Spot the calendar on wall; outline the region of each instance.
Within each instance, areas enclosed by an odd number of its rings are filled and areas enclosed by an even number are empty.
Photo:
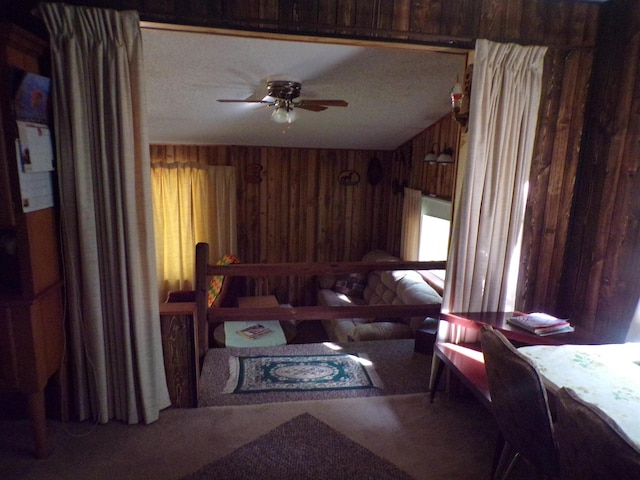
[[[12,68],[13,104],[17,130],[17,136],[15,146],[21,194],[22,210],[26,213],[40,209],[52,207],[54,203],[54,185],[53,172],[55,168],[53,144],[51,132],[49,126],[49,106],[50,78]]]

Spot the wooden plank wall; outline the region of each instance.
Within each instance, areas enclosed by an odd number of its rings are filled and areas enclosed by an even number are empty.
[[[588,222],[580,228],[594,229],[586,237],[573,237],[569,245],[569,213],[575,203],[599,201],[598,195],[590,191],[578,190],[586,199],[575,199],[576,175],[580,163],[585,131],[584,108],[588,99],[600,13],[618,6],[624,13],[638,6],[631,0],[612,0],[604,4],[559,0],[421,0],[368,1],[358,0],[224,0],[217,2],[198,0],[183,2],[172,0],[69,0],[66,3],[138,9],[143,20],[256,31],[342,37],[358,40],[399,41],[451,47],[472,47],[476,39],[481,38],[503,42],[544,45],[549,47],[540,122],[535,145],[525,231],[519,293],[517,307],[523,309],[545,309],[556,313],[567,302],[562,296],[576,291],[576,284],[590,269],[567,272],[567,252],[580,251],[583,259],[590,258],[593,249],[612,246],[607,240],[610,228],[620,229],[614,224],[625,220],[618,215],[609,222]],[[580,300],[592,302],[591,312],[602,311],[601,305],[614,302],[614,295],[625,290],[583,286]],[[619,151],[632,153],[633,149],[616,147],[625,143],[629,133],[620,133],[614,151],[601,147],[590,153],[603,156],[599,168],[611,161],[607,169],[618,169],[623,158]],[[610,76],[598,84],[603,93],[631,93],[632,87],[612,81]],[[622,50],[634,53],[623,41],[633,37],[620,35],[607,45],[607,52]],[[599,319],[582,318],[578,309],[573,309],[575,321],[597,331],[602,328],[594,325]],[[614,71],[622,69],[633,55],[622,58],[616,55]],[[603,127],[593,135],[602,134],[606,145],[612,133]],[[615,284],[623,279],[618,269],[608,281]],[[23,9],[27,13],[38,0],[25,0]],[[607,213],[594,207],[590,212],[607,217]],[[617,20],[622,26],[626,24],[623,12]],[[611,121],[616,118],[608,116],[601,121]],[[635,124],[631,130],[637,134]]]
[[[388,203],[383,200],[389,197],[391,152],[303,149],[291,149],[271,147],[221,146],[188,146],[154,145],[151,150],[152,159],[177,156],[183,159],[206,159],[211,165],[231,165],[237,167],[238,193],[238,254],[242,261],[251,263],[317,261],[339,261],[358,260],[368,251],[374,248],[386,248]],[[297,305],[309,305],[314,292],[309,278],[300,277],[293,279],[261,279],[256,282],[249,282],[249,294],[277,294],[280,300]],[[367,183],[366,172],[371,157],[379,157],[383,166],[383,181],[375,186]],[[359,174],[360,180],[356,186],[344,186],[339,183],[340,172],[351,169]],[[252,183],[257,168],[259,183]]]
[[[571,215],[570,244],[575,247],[568,252],[563,273],[561,307],[571,315],[579,315],[585,327],[606,339],[616,342],[624,341],[628,326],[635,313],[640,297],[640,162],[640,3],[634,0],[614,2],[603,17],[602,32],[595,60],[591,102],[588,110],[585,134],[583,161],[578,169],[576,183],[576,201]]]
[[[151,149],[151,161],[172,160],[213,165],[231,165],[237,168],[238,190],[238,249],[236,253],[244,262],[261,263],[313,261],[358,261],[368,251],[377,248],[399,254],[400,220],[403,195],[391,193],[393,180],[400,178],[413,188],[451,198],[453,165],[428,165],[423,162],[426,144],[450,142],[457,138],[457,125],[447,116],[394,152],[321,149],[293,149],[273,147],[153,145]],[[276,294],[281,301],[297,305],[315,304],[315,286],[311,278],[264,278],[247,282],[247,294]],[[382,179],[378,185],[368,183],[367,172],[371,158],[378,158],[382,166]],[[340,174],[346,171],[355,171],[361,180],[354,186],[340,185]],[[440,140],[445,131],[449,136]]]

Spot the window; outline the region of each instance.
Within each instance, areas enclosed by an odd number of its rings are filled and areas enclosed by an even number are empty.
[[[451,215],[451,202],[433,197],[425,196],[422,199],[422,208],[421,225],[419,245],[419,261],[435,261],[446,260],[448,255]],[[431,272],[444,279],[444,271],[433,271]]]

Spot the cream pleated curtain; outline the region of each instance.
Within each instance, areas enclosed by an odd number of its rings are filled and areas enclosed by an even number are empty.
[[[443,311],[508,311],[513,310],[520,249],[520,244],[530,170],[540,99],[544,58],[547,48],[496,43],[485,40],[477,40],[472,85],[469,131],[468,157],[461,165],[458,181],[460,187],[455,200],[454,219],[443,302]]]
[[[402,217],[401,246],[401,258],[406,261],[417,261],[419,258],[420,234],[422,213],[422,193],[418,190],[408,188],[404,188],[404,193]]]
[[[214,263],[225,254],[237,254],[236,185],[236,168],[229,166],[209,166],[192,162],[187,159],[173,157],[170,161],[152,158],[151,170],[154,212],[154,223],[156,235],[156,256],[158,271],[159,294],[162,298],[171,290],[190,290],[194,288],[195,266],[195,245],[199,242],[209,243],[209,263]]]
[[[150,423],[158,418],[160,410],[170,405],[163,364],[157,292],[156,269],[143,74],[142,43],[137,13],[40,3],[36,11],[43,19],[50,34],[52,62],[52,91],[60,198],[60,206],[69,342],[67,350],[71,372],[73,401],[80,419],[93,418],[101,424],[115,418],[130,423]]]

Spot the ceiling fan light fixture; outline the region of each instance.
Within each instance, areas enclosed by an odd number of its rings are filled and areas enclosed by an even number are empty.
[[[297,113],[292,106],[286,105],[277,105],[274,111],[271,116],[271,119],[275,122],[281,124],[290,124],[294,122],[297,118]]]

